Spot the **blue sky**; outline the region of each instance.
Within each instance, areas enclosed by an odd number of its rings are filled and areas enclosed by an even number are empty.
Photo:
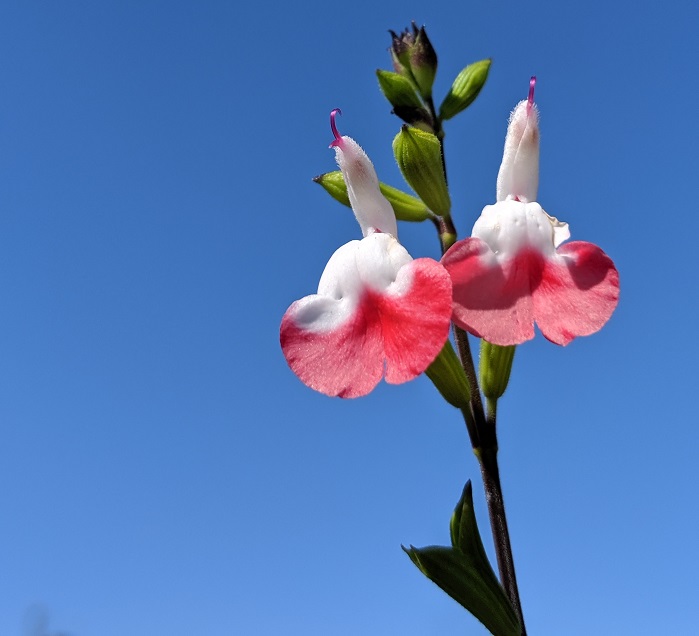
[[[74,636],[295,635],[485,634],[477,622],[418,573],[399,545],[446,544],[449,517],[465,481],[472,478],[481,528],[488,533],[482,490],[463,424],[424,378],[352,401],[325,398],[304,387],[287,368],[277,342],[280,319],[290,302],[314,291],[323,266],[335,248],[360,234],[353,217],[310,180],[334,167],[328,113],[341,106],[340,129],[365,147],[384,182],[403,185],[389,146],[399,126],[377,88],[374,69],[389,67],[387,30],[424,22],[441,59],[435,93],[445,95],[453,77],[469,62],[492,56],[491,78],[476,104],[447,126],[446,144],[455,220],[463,236],[494,193],[507,116],[536,73],[542,135],[539,200],[548,212],[570,223],[573,239],[594,241],[613,257],[621,273],[621,305],[604,331],[560,349],[540,337],[518,349],[510,388],[500,406],[501,467],[525,615],[530,634],[688,634],[696,631],[698,433],[696,423],[697,221],[697,5],[677,0],[629,10],[605,2],[449,3],[385,2],[319,3],[117,2],[11,0],[0,7],[0,374],[0,635],[40,634],[36,615],[46,616],[46,634],[62,631]],[[413,256],[438,254],[430,226],[400,226],[401,239]]]

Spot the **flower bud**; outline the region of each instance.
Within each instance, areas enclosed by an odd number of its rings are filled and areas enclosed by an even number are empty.
[[[425,31],[424,26],[418,29],[413,21],[411,31],[406,29],[399,35],[391,30],[392,42],[390,51],[396,72],[406,77],[415,83],[423,99],[431,99],[432,89],[437,68],[437,55]]]
[[[454,81],[450,90],[440,107],[440,119],[445,120],[449,119],[465,109],[476,99],[487,79],[491,63],[491,59],[485,59],[471,64],[462,70]]]
[[[432,88],[436,74],[437,68],[437,55],[425,31],[424,25],[418,30],[413,22],[413,29],[416,30],[415,43],[410,52],[410,63],[412,73],[423,99],[429,99],[432,95]]]
[[[499,346],[481,339],[481,345],[479,371],[481,388],[485,397],[490,401],[496,401],[505,393],[509,380],[516,346]]]
[[[447,340],[441,352],[426,370],[425,373],[448,403],[458,408],[468,408],[470,397],[469,384],[462,366],[449,340]]]
[[[429,112],[422,104],[411,81],[401,74],[383,70],[377,70],[377,76],[381,90],[393,107],[393,113],[409,124],[431,132],[435,129],[432,117]]]
[[[435,135],[415,128],[404,125],[395,138],[393,144],[393,149],[396,160],[405,180],[432,211],[438,215],[445,217],[449,216],[451,203],[443,169],[440,143]]]
[[[536,201],[538,188],[539,158],[539,140],[538,111],[533,99],[536,77],[531,77],[530,88],[528,99],[520,102],[511,113],[505,143],[502,162],[498,173],[496,199],[501,202],[509,197],[526,203]]]
[[[378,188],[391,205],[398,221],[419,222],[435,217],[420,199],[391,186],[380,182]],[[340,170],[315,176],[312,180],[320,185],[335,199],[344,205],[351,207],[346,185]]]

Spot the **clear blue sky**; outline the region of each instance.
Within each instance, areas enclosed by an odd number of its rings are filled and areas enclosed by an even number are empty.
[[[377,88],[374,70],[389,65],[387,30],[424,22],[441,58],[435,92],[441,97],[463,65],[489,56],[494,59],[489,82],[475,105],[447,126],[446,143],[456,222],[463,235],[493,196],[507,117],[536,73],[542,135],[540,201],[550,213],[570,223],[574,239],[594,241],[615,259],[621,275],[621,305],[603,332],[561,349],[539,338],[517,349],[512,384],[501,405],[501,466],[525,614],[532,636],[693,634],[697,628],[698,507],[697,354],[697,86],[699,9],[689,0],[622,7],[605,1],[489,3],[348,2],[266,3],[132,1],[10,0],[0,7],[0,480],[0,636],[40,636],[30,617],[45,612],[47,633],[66,632],[72,636],[389,635],[485,634],[477,622],[418,573],[399,546],[448,543],[448,518],[466,479],[473,479],[479,521],[487,532],[482,488],[463,424],[424,378],[353,401],[326,398],[304,387],[287,368],[277,342],[279,322],[290,301],[312,292],[333,249],[360,234],[352,216],[310,180],[334,167],[327,113],[342,107],[341,130],[364,145],[384,182],[402,185],[389,145],[399,125]],[[432,228],[401,225],[401,239],[413,255],[438,255]]]

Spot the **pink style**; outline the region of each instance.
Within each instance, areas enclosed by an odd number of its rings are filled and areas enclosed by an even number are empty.
[[[497,345],[516,345],[534,337],[534,322],[546,338],[559,345],[567,344],[576,337],[595,333],[606,323],[617,305],[619,296],[619,275],[611,259],[595,244],[578,241],[560,245],[571,236],[567,225],[548,215],[536,201],[538,187],[539,157],[538,111],[533,100],[535,78],[531,78],[529,98],[517,104],[510,117],[502,161],[497,180],[496,203],[485,207],[473,228],[472,236],[453,245],[441,260],[451,277],[453,285],[453,319],[456,324],[473,334]]]
[[[380,192],[378,179],[372,163],[358,144],[349,137],[339,135],[335,123],[336,111],[331,112],[331,126],[335,138],[331,145],[347,186],[350,202],[364,238],[344,244],[331,256],[320,279],[317,293],[298,300],[291,305],[283,317],[280,332],[282,350],[291,369],[308,386],[329,396],[358,397],[370,393],[383,377],[392,385],[408,381],[423,373],[440,352],[448,337],[452,310],[451,279],[442,264],[427,258],[413,259],[397,239],[397,225],[392,207]]]

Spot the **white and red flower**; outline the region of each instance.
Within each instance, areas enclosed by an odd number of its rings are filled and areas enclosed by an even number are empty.
[[[452,308],[451,281],[443,265],[426,257],[414,260],[397,240],[397,226],[392,207],[380,192],[378,179],[371,161],[354,140],[337,132],[334,110],[331,117],[336,159],[347,185],[350,203],[364,235],[364,239],[349,241],[332,255],[320,279],[317,293],[295,301],[284,315],[280,330],[281,346],[290,368],[309,387],[330,396],[357,397],[369,393],[383,377],[392,385],[409,381],[425,371],[441,350],[448,337]]]
[[[617,305],[619,294],[619,277],[612,260],[596,245],[579,241],[560,246],[570,235],[567,225],[548,215],[537,202],[539,149],[538,113],[533,98],[535,78],[531,80],[529,97],[516,106],[510,118],[502,163],[498,174],[496,203],[485,207],[474,226],[471,237],[453,244],[441,260],[453,280],[454,322],[477,336],[497,345],[515,345],[533,338],[535,322],[544,336],[556,344],[565,345],[576,337],[595,333],[606,323]]]

